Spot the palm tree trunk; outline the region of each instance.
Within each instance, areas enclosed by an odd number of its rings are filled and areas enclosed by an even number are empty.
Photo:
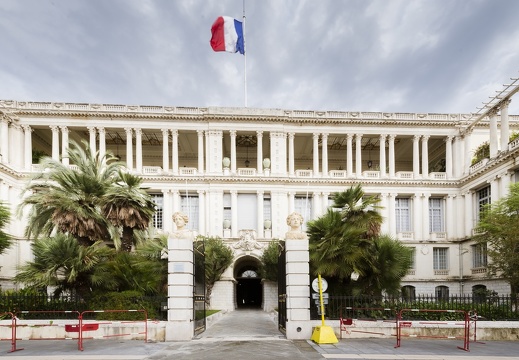
[[[207,308],[208,307],[210,307],[210,302],[211,298],[212,290],[214,286],[214,284],[207,284],[206,289],[205,300]]]
[[[79,244],[80,245],[86,247],[93,245],[94,243],[89,237],[85,236],[81,237],[78,237],[76,238]]]
[[[121,243],[121,250],[126,252],[130,252],[132,248],[133,242],[133,229],[130,227],[124,226],[123,229]]]

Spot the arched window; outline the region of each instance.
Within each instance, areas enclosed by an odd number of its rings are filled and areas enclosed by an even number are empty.
[[[405,301],[415,301],[416,298],[415,287],[410,285],[406,285],[401,288],[402,299]]]
[[[445,286],[437,286],[435,289],[435,295],[437,300],[445,300],[445,301],[449,299],[449,287]]]

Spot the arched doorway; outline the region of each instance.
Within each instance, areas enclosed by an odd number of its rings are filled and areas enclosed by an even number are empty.
[[[259,273],[259,266],[260,264],[258,260],[250,256],[247,256],[237,260],[234,266],[235,272],[234,276],[236,280],[236,304],[237,308],[261,308],[263,301],[263,287]]]

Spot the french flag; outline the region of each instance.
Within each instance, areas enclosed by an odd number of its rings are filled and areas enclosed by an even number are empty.
[[[245,54],[243,31],[243,23],[233,18],[226,16],[221,16],[216,19],[211,28],[212,38],[211,36],[210,45],[214,51],[224,51],[234,53],[238,52],[242,54]]]

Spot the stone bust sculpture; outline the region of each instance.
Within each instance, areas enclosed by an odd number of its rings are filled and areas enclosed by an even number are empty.
[[[306,233],[302,232],[300,228],[303,223],[303,219],[302,215],[296,212],[293,212],[287,216],[286,222],[290,229],[285,235],[285,239],[306,239]]]
[[[176,212],[172,215],[172,219],[176,226],[176,230],[174,231],[172,235],[174,238],[185,239],[192,239],[193,235],[192,231],[189,230],[185,228],[185,227],[189,221],[188,216],[181,212]]]

